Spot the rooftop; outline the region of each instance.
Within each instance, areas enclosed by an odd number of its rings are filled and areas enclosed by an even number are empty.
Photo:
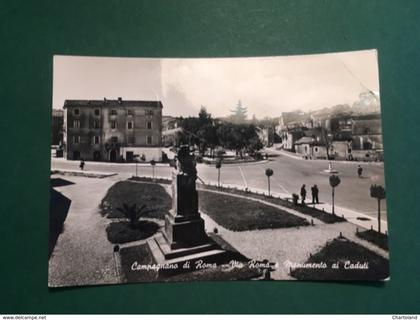
[[[109,100],[105,98],[102,100],[65,100],[64,104],[64,108],[73,107],[119,107],[137,107],[135,106],[147,107],[162,108],[163,106],[161,101],[139,100],[124,100],[121,98]]]
[[[314,138],[310,137],[302,137],[302,138],[296,141],[295,144],[312,144],[316,142]]]

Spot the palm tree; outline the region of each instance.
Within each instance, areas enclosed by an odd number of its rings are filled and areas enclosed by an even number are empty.
[[[144,214],[144,210],[147,206],[143,204],[139,208],[135,202],[132,206],[131,204],[131,206],[125,203],[124,202],[123,207],[121,207],[117,208],[118,211],[124,214],[125,217],[129,219],[130,225],[131,227],[135,227],[137,225],[138,221],[143,214]]]
[[[218,187],[220,187],[220,171],[222,164],[222,159],[220,158],[216,161],[216,165],[215,166],[217,170],[218,168]]]
[[[334,195],[335,197],[335,187],[337,187],[340,183],[341,182],[340,178],[336,175],[332,175],[329,177],[329,181],[331,188],[332,186],[332,214],[335,214]]]
[[[265,175],[267,176],[268,182],[268,196],[270,196],[270,178],[273,174],[274,173],[272,169],[268,168],[265,171]]]
[[[370,194],[372,198],[376,198],[378,203],[378,233],[381,233],[381,217],[380,204],[381,200],[386,198],[386,194],[385,190],[382,186],[378,185],[371,185],[370,190]]]

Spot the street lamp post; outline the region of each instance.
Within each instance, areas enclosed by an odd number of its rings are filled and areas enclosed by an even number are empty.
[[[378,203],[378,233],[381,233],[381,215],[380,202],[381,200],[386,198],[386,194],[385,190],[382,186],[378,185],[371,185],[370,192],[371,197],[376,198]]]
[[[138,169],[139,155],[134,155],[134,160],[136,164],[135,167],[135,175],[137,178],[138,174]]]
[[[335,191],[335,187],[339,185],[341,181],[339,177],[336,175],[332,175],[329,177],[329,181],[331,188],[332,186],[332,214],[336,215],[335,214],[335,208],[334,201]]]
[[[220,187],[220,171],[222,164],[222,159],[219,158],[216,162],[216,169],[218,169],[218,187]]]
[[[265,172],[266,175],[268,180],[268,196],[272,195],[270,193],[270,178],[273,174],[274,173],[272,169],[271,168],[267,168]]]

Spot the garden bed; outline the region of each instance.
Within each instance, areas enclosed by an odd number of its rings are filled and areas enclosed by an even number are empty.
[[[378,233],[377,231],[373,230],[366,230],[368,231],[358,232],[355,234],[360,238],[370,242],[383,249],[388,251],[389,250],[388,243],[388,237],[386,234]]]
[[[337,238],[329,242],[317,253],[311,257],[301,266],[291,269],[290,275],[299,280],[383,280],[389,277],[389,261],[364,247],[345,238]],[[333,264],[337,264],[337,268],[332,268]]]
[[[118,244],[130,242],[145,239],[153,235],[158,231],[159,227],[157,223],[150,221],[144,220],[140,221],[133,226],[129,222],[123,221],[110,223],[106,229],[108,239],[111,243]]]
[[[116,209],[123,207],[124,203],[129,205],[136,204],[139,206],[146,205],[145,212],[145,217],[164,219],[165,213],[166,215],[171,208],[172,204],[172,199],[165,190],[164,187],[158,184],[146,183],[138,183],[127,181],[120,181],[113,185],[108,191],[106,195],[101,202],[100,206],[101,214],[109,218],[125,218],[123,214]]]
[[[220,225],[227,229],[234,231],[239,231],[263,229],[286,228],[293,227],[306,226],[310,223],[305,219],[291,214],[278,208],[252,200],[237,197],[203,190],[199,190],[199,205],[202,210]]]
[[[197,184],[197,188],[203,190],[211,190],[220,191],[228,193],[247,196],[247,197],[262,200],[278,205],[295,210],[303,214],[308,215],[325,223],[329,224],[333,223],[346,222],[347,220],[341,216],[335,215],[319,209],[311,207],[308,205],[304,206],[300,204],[296,205],[291,201],[284,199],[272,197],[265,195],[259,194],[238,189],[229,188],[206,185],[201,184]],[[148,182],[153,182],[152,178],[146,177],[133,177],[128,180]],[[168,179],[156,179],[154,182],[164,184],[170,184],[172,180]]]
[[[335,215],[326,212],[309,206],[310,205],[300,205],[302,204],[295,205],[292,201],[288,201],[284,199],[273,197],[245,191],[237,189],[227,188],[219,188],[215,186],[204,185],[200,185],[200,189],[205,189],[221,191],[234,194],[243,195],[252,198],[262,200],[278,205],[295,210],[303,214],[305,214],[322,221],[323,222],[328,224],[348,221],[345,218]]]

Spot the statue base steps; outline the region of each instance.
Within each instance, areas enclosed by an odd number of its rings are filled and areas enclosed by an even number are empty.
[[[207,238],[207,241],[201,244],[193,246],[185,247],[172,248],[170,244],[163,233],[160,233],[153,238],[147,241],[148,246],[152,254],[156,264],[162,265],[169,264],[177,264],[178,266],[177,270],[171,269],[161,269],[159,273],[175,273],[195,271],[194,264],[200,260],[205,263],[217,263],[223,261],[226,251],[220,248],[211,238]],[[188,262],[191,267],[188,269],[184,269],[183,265]]]

